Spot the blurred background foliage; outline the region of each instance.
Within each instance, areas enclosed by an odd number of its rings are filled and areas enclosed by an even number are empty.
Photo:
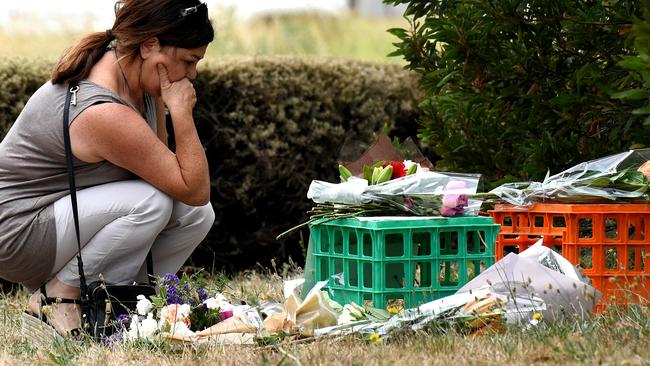
[[[216,40],[210,44],[205,58],[216,58],[228,55],[287,55],[339,57],[364,60],[404,63],[400,57],[390,58],[386,57],[394,48],[391,43],[394,37],[385,31],[389,28],[407,25],[406,20],[399,17],[359,16],[353,12],[330,13],[313,11],[273,12],[256,16],[246,20],[239,19],[232,8],[219,8],[212,12],[216,33]],[[45,31],[40,31],[36,28],[27,29],[25,26],[13,31],[10,25],[0,28],[0,57],[10,57],[21,56],[51,59],[56,58],[76,40],[86,33],[86,29],[67,28]]]

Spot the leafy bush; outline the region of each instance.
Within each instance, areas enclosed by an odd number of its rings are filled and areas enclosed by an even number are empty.
[[[50,72],[50,64],[41,59],[33,59],[19,58],[10,60],[0,58],[0,141],[3,138],[31,95],[48,79]]]
[[[642,107],[636,109],[631,113],[645,116],[644,125],[646,127],[650,125],[650,61],[650,25],[647,20],[650,20],[650,3],[644,3],[644,9],[643,16],[635,19],[632,29],[632,35],[634,38],[634,44],[638,54],[634,55],[624,56],[618,65],[630,70],[630,76],[640,83],[639,88],[630,89],[619,92],[615,97],[626,100],[645,102]]]
[[[405,58],[409,68],[420,73],[426,97],[421,105],[423,110],[421,138],[433,146],[440,159],[437,163],[440,169],[483,173],[493,185],[505,180],[543,178],[548,169],[554,172],[583,161],[632,148],[650,146],[650,136],[644,127],[642,117],[632,111],[642,103],[620,92],[642,86],[641,82],[618,64],[625,56],[635,54],[630,34],[633,19],[640,14],[641,1],[501,0],[465,0],[451,1],[385,0],[389,4],[409,4],[405,13],[411,23],[411,29],[390,29],[399,39],[394,54]]]
[[[247,268],[256,262],[266,262],[271,258],[301,257],[298,235],[276,242],[275,236],[305,219],[305,213],[312,205],[305,195],[311,179],[338,180],[336,162],[341,145],[348,138],[368,141],[386,126],[395,136],[404,137],[414,134],[419,111],[417,105],[421,95],[416,74],[404,71],[400,65],[326,59],[275,57],[271,58],[240,58],[209,62],[200,69],[198,78],[194,83],[199,100],[195,109],[195,120],[210,162],[212,182],[212,200],[216,213],[215,226],[193,257],[194,264],[210,268]],[[31,62],[22,60],[0,62],[0,86],[1,126],[7,130],[31,93],[47,79],[47,63],[25,67]]]

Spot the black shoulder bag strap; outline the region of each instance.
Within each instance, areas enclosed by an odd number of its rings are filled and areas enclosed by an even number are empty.
[[[76,239],[78,246],[77,263],[78,261],[78,270],[80,278],[80,287],[82,314],[87,314],[88,294],[87,285],[83,268],[83,263],[81,255],[80,235],[75,181],[73,159],[70,140],[69,127],[69,112],[71,104],[76,105],[76,94],[80,87],[75,83],[71,83],[66,93],[63,117],[63,135],[64,139],[68,178],[70,194],[73,211],[73,215],[76,235]]]
[[[75,229],[78,251],[77,259],[78,263],[78,269],[80,280],[80,289],[82,313],[86,313],[89,296],[87,284],[84,273],[81,254],[80,235],[77,202],[74,169],[69,130],[69,113],[71,105],[76,106],[76,94],[79,90],[79,86],[75,83],[71,83],[66,92],[63,117],[63,129],[69,186]],[[153,286],[153,263],[151,250],[147,256],[147,271],[149,284]]]

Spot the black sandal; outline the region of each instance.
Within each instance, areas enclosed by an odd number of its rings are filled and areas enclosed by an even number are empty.
[[[63,340],[63,337],[69,338],[79,342],[86,338],[82,328],[76,328],[69,330],[64,334],[59,333],[53,325],[47,320],[47,315],[43,313],[43,307],[64,303],[65,304],[78,304],[80,300],[55,297],[47,297],[45,286],[41,286],[41,300],[38,314],[30,310],[25,310],[23,314],[23,335],[39,344],[47,343],[48,338],[51,344],[52,339],[56,339]]]

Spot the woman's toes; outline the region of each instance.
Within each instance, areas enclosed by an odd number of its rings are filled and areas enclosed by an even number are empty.
[[[80,309],[78,305],[72,304],[56,304],[52,306],[51,313],[50,323],[54,323],[55,328],[62,334],[66,334],[70,330],[80,327]]]
[[[40,310],[41,300],[41,296],[40,291],[37,291],[31,295],[28,302],[28,308],[31,312],[35,314],[39,314]]]

